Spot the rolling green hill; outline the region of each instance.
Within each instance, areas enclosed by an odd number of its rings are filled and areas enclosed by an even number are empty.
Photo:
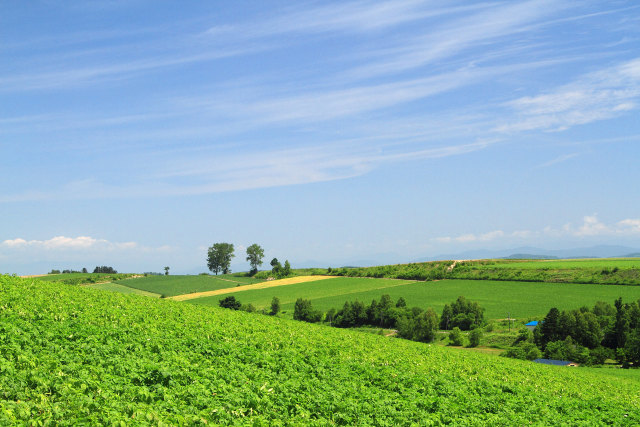
[[[350,331],[259,315],[169,301],[0,275],[0,424],[194,424],[199,423],[256,425],[406,425],[410,424],[497,425],[595,425],[604,424],[631,425],[640,423],[640,384],[636,381],[586,370],[552,367]]]

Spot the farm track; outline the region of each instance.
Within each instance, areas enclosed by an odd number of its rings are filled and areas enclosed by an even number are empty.
[[[253,284],[215,290],[174,296],[167,298],[172,300],[181,301],[213,296],[231,293],[282,286],[328,279],[334,278],[337,276],[299,276],[290,278],[270,281]]]

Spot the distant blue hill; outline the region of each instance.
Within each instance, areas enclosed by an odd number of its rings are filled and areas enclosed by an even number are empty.
[[[533,247],[522,247],[500,250],[490,250],[484,249],[472,250],[458,253],[446,254],[425,257],[413,260],[413,262],[458,259],[484,259],[513,258],[522,256],[526,256],[530,259],[563,259],[596,258],[629,257],[640,255],[640,250],[636,248],[612,245],[599,245],[590,247],[554,250],[544,249]],[[531,258],[535,256],[540,258]]]
[[[505,259],[560,259],[556,256],[547,255],[525,254],[514,254],[504,257],[501,258]]]

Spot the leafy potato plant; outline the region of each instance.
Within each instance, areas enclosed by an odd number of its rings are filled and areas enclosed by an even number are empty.
[[[0,275],[0,425],[157,424],[298,425],[426,425],[447,423],[457,425],[559,425],[640,424],[640,383],[577,369],[564,369],[321,326],[260,315],[45,282]]]

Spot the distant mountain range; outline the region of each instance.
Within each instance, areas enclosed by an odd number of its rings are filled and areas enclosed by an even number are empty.
[[[514,254],[504,257],[501,258],[503,259],[529,259],[533,260],[538,259],[560,259],[556,256],[546,255],[523,254],[522,254]]]
[[[520,259],[561,259],[594,258],[629,257],[636,257],[640,256],[640,249],[622,246],[608,245],[591,246],[593,247],[552,250],[530,247],[520,247],[511,249],[499,250],[488,250],[484,249],[467,251],[459,253],[438,255],[414,260],[414,262],[454,259],[486,259],[497,258]]]

